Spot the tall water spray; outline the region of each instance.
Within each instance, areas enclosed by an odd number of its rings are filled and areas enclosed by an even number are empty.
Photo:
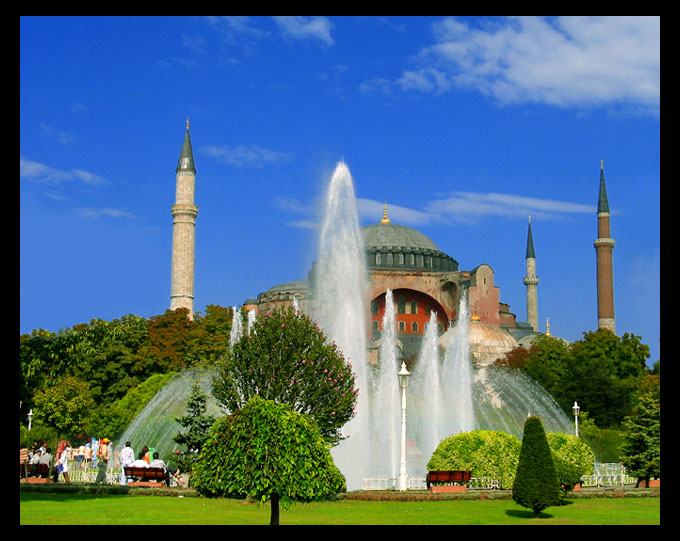
[[[414,431],[416,440],[420,443],[420,449],[425,460],[429,459],[444,435],[444,398],[441,377],[441,365],[438,341],[437,313],[433,310],[426,326],[420,353],[412,372],[409,397],[412,404],[411,424],[415,425]]]
[[[247,333],[250,337],[252,335],[255,323],[257,318],[256,313],[254,309],[252,309],[248,311],[247,316]]]
[[[242,335],[243,331],[243,327],[241,313],[239,309],[235,306],[232,307],[233,314],[232,321],[232,325],[230,333],[230,347],[233,347],[236,342],[238,342]]]
[[[443,412],[444,432],[449,435],[475,430],[475,418],[473,398],[473,376],[470,351],[469,328],[470,319],[468,313],[467,291],[460,298],[458,316],[453,338],[445,349],[442,376],[442,386],[447,397]]]
[[[387,289],[385,297],[385,309],[382,323],[383,327],[381,341],[379,349],[379,363],[370,380],[370,446],[367,450],[371,466],[371,476],[395,479],[398,475],[400,458],[399,454],[400,430],[400,390],[397,374],[399,368],[397,356],[396,333],[396,322],[392,290]]]
[[[367,277],[363,244],[359,225],[353,181],[348,168],[344,162],[339,162],[333,172],[327,193],[324,217],[320,236],[319,253],[315,275],[314,308],[314,317],[329,338],[334,341],[352,367],[355,374],[358,397],[355,417],[343,427],[342,434],[348,437],[331,451],[336,464],[345,476],[348,489],[358,489],[367,472],[368,414],[366,351],[366,292]]]

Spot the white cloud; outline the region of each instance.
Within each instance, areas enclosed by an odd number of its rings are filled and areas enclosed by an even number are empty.
[[[590,205],[510,194],[491,193],[454,192],[447,196],[429,201],[419,210],[387,202],[387,213],[390,220],[396,224],[415,227],[431,223],[463,223],[474,224],[486,217],[520,218],[524,220],[531,216],[545,220],[560,220],[570,214],[596,214],[595,205]],[[285,225],[296,227],[315,228],[319,227],[319,221],[316,217],[313,206],[302,203],[294,199],[279,199],[275,202],[279,208],[287,212],[308,217],[301,220],[289,222]],[[356,203],[360,221],[365,222],[376,223],[382,218],[385,202],[361,198],[357,198]]]
[[[515,17],[499,19],[480,19],[475,27],[454,18],[447,18],[433,24],[434,44],[422,50],[417,57],[417,68],[407,71],[394,83],[403,89],[425,92],[444,92],[454,86],[475,89],[503,103],[538,102],[561,106],[581,106],[626,103],[639,105],[654,110],[658,109],[660,100],[660,17],[623,16],[601,17],[583,17],[569,16],[552,18],[536,17]]]
[[[121,218],[128,219],[136,219],[136,216],[132,213],[121,209],[105,208],[100,209],[86,208],[76,208],[76,213],[81,216],[90,219],[97,219],[101,217],[107,217],[117,219]]]
[[[273,18],[285,36],[300,39],[305,39],[309,38],[318,39],[329,45],[333,45],[333,40],[330,33],[331,27],[330,21],[325,17],[315,16],[317,17],[291,16],[274,16]]]
[[[575,203],[515,195],[511,194],[491,193],[453,192],[449,197],[433,200],[426,205],[426,211],[442,219],[456,221],[468,221],[484,216],[526,217],[530,215],[547,219],[561,219],[565,214],[580,213],[596,213],[595,206]]]
[[[266,164],[277,163],[290,160],[291,156],[288,154],[260,147],[256,145],[239,145],[231,147],[220,145],[210,145],[201,147],[201,151],[211,156],[221,162],[230,164],[237,167],[262,167]]]
[[[20,156],[20,177],[30,181],[49,184],[58,184],[71,181],[79,181],[85,184],[92,185],[106,184],[107,182],[103,177],[81,169],[72,169],[69,171],[64,171],[52,168],[44,164],[29,160],[23,156]]]

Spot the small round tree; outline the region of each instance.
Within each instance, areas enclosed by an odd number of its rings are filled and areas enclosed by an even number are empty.
[[[307,315],[289,308],[282,308],[258,317],[251,334],[245,335],[228,351],[213,380],[213,396],[231,412],[235,412],[254,396],[290,405],[295,411],[308,415],[315,421],[324,438],[330,445],[336,445],[343,438],[339,430],[355,415],[356,393],[354,375],[349,364],[335,345],[330,343],[320,329]]]
[[[241,498],[250,497],[261,502],[271,501],[271,525],[279,523],[279,501],[285,508],[293,501],[311,501],[325,499],[345,490],[345,479],[333,462],[326,444],[315,424],[306,416],[293,411],[290,406],[255,397],[234,414],[217,419],[193,468],[192,484],[199,493],[209,496],[219,496]]]
[[[559,505],[561,498],[560,487],[550,449],[542,423],[538,417],[529,416],[525,422],[522,441],[516,475],[513,485],[513,500],[521,506],[532,509],[535,516],[539,516],[541,511],[550,506]]]

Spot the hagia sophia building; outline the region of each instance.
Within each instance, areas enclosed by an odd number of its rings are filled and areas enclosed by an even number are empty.
[[[389,219],[387,205],[379,222],[361,228],[370,285],[370,300],[366,308],[369,322],[369,361],[377,362],[377,343],[381,336],[387,288],[392,291],[395,308],[397,335],[402,357],[408,362],[416,358],[431,312],[436,312],[440,334],[445,333],[456,324],[461,295],[467,291],[470,318],[469,333],[471,354],[479,364],[492,362],[519,345],[527,347],[540,334],[538,320],[538,277],[536,273],[536,258],[530,217],[528,227],[526,249],[526,275],[523,279],[526,289],[526,321],[517,321],[508,304],[501,301],[500,288],[495,284],[493,268],[485,263],[469,270],[461,270],[453,257],[439,250],[434,241],[415,229],[394,223]],[[193,312],[195,226],[198,209],[194,201],[196,172],[187,120],[186,132],[176,171],[176,203],[172,206],[173,226],[172,268],[170,309],[187,308],[192,318]],[[615,241],[610,237],[609,209],[605,185],[603,165],[601,161],[599,196],[597,213],[598,237],[594,242],[596,257],[598,327],[615,331],[612,253]],[[244,309],[262,313],[296,302],[303,311],[308,312],[312,302],[315,269],[314,264],[306,279],[276,285],[243,303]],[[550,334],[548,322],[546,334]]]

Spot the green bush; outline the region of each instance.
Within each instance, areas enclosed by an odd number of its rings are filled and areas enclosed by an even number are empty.
[[[532,509],[537,517],[544,508],[560,504],[561,499],[560,487],[551,452],[542,423],[538,417],[530,416],[525,422],[518,466],[513,486],[513,500],[521,506]]]
[[[444,439],[438,446],[427,465],[428,470],[472,470],[472,477],[486,477],[498,480],[502,488],[508,488],[512,486],[517,468],[521,443],[515,436],[499,431],[479,430],[460,434]]]
[[[592,474],[595,459],[593,451],[587,443],[580,438],[570,434],[554,433],[547,433],[546,436],[553,455],[573,465],[578,473],[578,477]]]
[[[235,413],[218,419],[214,424],[198,458],[193,466],[192,483],[199,493],[210,496],[222,496],[240,498],[248,497],[263,502],[270,500],[272,505],[272,523],[278,523],[278,506],[279,500],[285,508],[291,501],[311,501],[325,499],[345,490],[345,479],[333,462],[326,444],[318,428],[309,417],[294,411],[290,406],[254,397]]]

